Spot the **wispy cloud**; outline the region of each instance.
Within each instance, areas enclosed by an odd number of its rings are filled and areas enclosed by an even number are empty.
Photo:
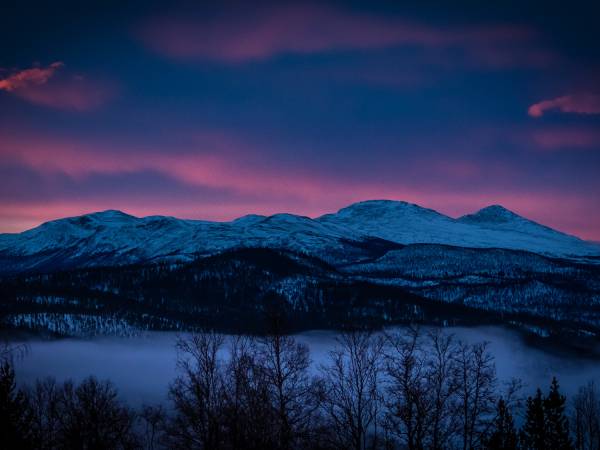
[[[64,66],[63,62],[58,61],[51,64],[47,67],[35,67],[15,72],[0,80],[0,90],[4,90],[10,92],[26,89],[32,86],[37,86],[45,84],[55,73],[59,69]]]
[[[455,28],[439,27],[408,21],[398,17],[386,17],[378,15],[366,15],[319,5],[290,5],[277,8],[262,9],[251,13],[212,19],[188,17],[159,17],[148,19],[137,30],[138,37],[155,52],[176,59],[209,59],[232,63],[239,63],[263,60],[286,53],[306,54],[342,50],[365,50],[399,46],[414,46],[432,48],[461,48],[472,58],[485,65],[495,66],[547,64],[553,57],[547,52],[529,45],[536,35],[531,29],[512,26],[476,26]]]
[[[53,63],[46,67],[35,67],[13,72],[4,78],[0,79],[0,89],[10,93],[31,103],[58,109],[81,111],[87,111],[95,109],[103,105],[112,98],[115,92],[114,86],[108,83],[91,80],[84,76],[80,75],[59,74],[58,72],[66,65],[61,61]]]
[[[533,132],[532,137],[535,143],[540,149],[553,151],[558,150],[566,150],[577,149],[582,150],[589,149],[600,148],[600,131],[593,129],[576,127],[578,128],[561,127],[561,128],[538,130]]]
[[[471,212],[492,202],[501,203],[541,222],[596,238],[600,215],[577,224],[565,223],[564,210],[553,216],[557,204],[570,205],[568,217],[584,217],[579,210],[594,204],[593,189],[587,195],[579,195],[529,183],[509,172],[519,169],[510,165],[497,174],[498,165],[465,158],[448,163],[432,155],[409,159],[397,166],[404,176],[381,176],[381,171],[362,164],[360,177],[340,170],[318,170],[323,161],[309,158],[302,166],[286,164],[273,148],[266,160],[263,147],[257,149],[251,140],[212,130],[196,131],[187,148],[170,148],[169,152],[162,152],[163,144],[137,146],[129,141],[110,140],[94,142],[72,136],[42,135],[30,130],[0,130],[0,164],[11,176],[0,176],[0,201],[0,222],[6,217],[23,217],[9,228],[5,225],[0,231],[23,229],[24,225],[69,214],[77,214],[99,209],[120,208],[136,214],[172,214],[191,218],[230,219],[248,213],[291,212],[314,216],[333,211],[352,202],[372,198],[386,198],[412,201],[456,216]],[[510,188],[489,179],[510,180]]]
[[[588,93],[567,95],[548,100],[541,101],[530,106],[527,113],[532,117],[538,118],[543,116],[546,112],[556,110],[565,113],[590,114],[600,114],[600,95]]]

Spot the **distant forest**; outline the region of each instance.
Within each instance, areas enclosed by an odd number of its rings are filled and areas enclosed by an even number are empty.
[[[207,327],[226,332],[263,333],[265,312],[272,308],[283,309],[293,320],[294,331],[352,326],[382,327],[400,323],[424,323],[436,325],[458,325],[503,323],[524,330],[535,336],[592,349],[597,346],[600,333],[600,305],[597,292],[598,267],[566,265],[523,252],[494,251],[493,265],[485,263],[490,255],[471,249],[444,250],[448,266],[433,279],[422,273],[440,265],[439,246],[421,246],[417,258],[399,262],[404,274],[401,282],[395,266],[387,266],[386,274],[360,268],[360,274],[349,274],[350,268],[336,268],[316,257],[280,250],[261,248],[236,249],[185,263],[162,263],[113,267],[99,267],[9,276],[0,279],[0,328],[25,330],[59,336],[128,335],[144,330],[199,330]],[[479,272],[474,273],[468,262],[475,261]]]
[[[597,450],[600,446],[600,389],[591,381],[569,400],[562,394],[556,378],[527,398],[518,379],[502,385],[496,377],[495,362],[485,343],[467,344],[436,328],[425,332],[414,326],[395,333],[375,333],[356,329],[343,332],[327,361],[317,368],[312,366],[308,347],[284,332],[278,317],[273,318],[269,332],[257,337],[242,335],[227,338],[214,332],[200,332],[178,340],[178,375],[169,388],[169,404],[147,405],[136,411],[121,401],[113,384],[90,377],[79,383],[43,379],[31,386],[17,387],[12,363],[27,349],[5,346],[0,354],[0,435],[2,449],[282,449],[460,449]]]

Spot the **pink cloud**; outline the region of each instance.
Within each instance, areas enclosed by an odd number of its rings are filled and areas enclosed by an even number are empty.
[[[45,68],[36,67],[16,72],[3,79],[0,79],[0,89],[10,93],[31,103],[58,109],[81,111],[87,111],[96,109],[112,98],[115,92],[114,86],[108,83],[89,80],[82,75],[59,76],[58,70],[65,66],[63,62],[55,62]]]
[[[476,179],[475,190],[471,184],[467,189],[449,189],[447,184],[438,184],[399,177],[384,180],[373,178],[358,179],[326,171],[317,171],[307,165],[285,169],[276,161],[263,162],[259,151],[246,141],[223,133],[210,131],[199,133],[193,147],[165,154],[151,148],[135,148],[130,145],[93,143],[66,138],[0,130],[0,165],[10,166],[21,165],[49,176],[64,174],[76,181],[98,173],[110,175],[151,171],[169,176],[187,185],[217,188],[241,194],[216,203],[210,199],[171,198],[133,197],[126,191],[113,197],[82,197],[75,192],[69,198],[49,196],[45,201],[29,200],[5,200],[0,203],[0,231],[18,231],[46,220],[98,210],[117,208],[136,215],[165,214],[199,219],[228,220],[249,213],[267,214],[286,212],[315,216],[336,210],[353,202],[367,199],[386,198],[414,202],[453,216],[460,216],[492,203],[499,203],[539,222],[592,239],[599,239],[600,212],[595,213],[593,195],[585,196],[566,193],[556,189],[534,189],[516,185],[509,187],[492,186],[481,179],[490,173],[475,162],[440,163],[432,167],[429,160],[415,161],[410,170],[419,170],[420,165],[439,174],[440,178],[458,180],[463,178]]]
[[[306,53],[349,48],[377,48],[402,43],[427,43],[433,45],[447,38],[440,32],[378,18],[367,19],[351,14],[341,13],[325,7],[297,5],[258,11],[242,18],[232,19],[228,16],[227,21],[204,22],[192,19],[178,18],[162,18],[150,20],[141,27],[140,36],[151,48],[166,55],[183,59],[201,57],[236,62],[265,59],[274,55],[288,52]]]
[[[542,116],[548,111],[557,110],[566,113],[591,114],[600,114],[600,95],[588,93],[581,93],[583,94],[567,95],[549,100],[542,101],[534,104],[529,107],[528,112],[529,116],[537,118]]]
[[[327,169],[317,168],[309,162],[299,165],[277,157],[276,153],[265,151],[262,144],[257,144],[217,131],[207,131],[197,132],[189,147],[165,152],[155,148],[139,148],[117,144],[104,145],[51,136],[41,136],[33,134],[4,132],[0,131],[0,163],[24,165],[41,173],[61,173],[78,180],[94,174],[122,174],[151,171],[165,175],[190,186],[226,189],[239,193],[268,198],[270,202],[286,199],[282,206],[298,201],[320,205],[329,197],[334,205],[340,205],[333,199],[350,198],[349,192],[356,192],[352,201],[385,195],[391,198],[396,196],[397,192],[390,188],[391,182],[376,182],[368,178],[360,180],[341,172],[331,177]],[[485,176],[490,176],[489,169],[483,170],[481,164],[469,160],[442,161],[434,156],[423,156],[403,163],[411,172],[418,173],[425,167],[434,178],[448,182],[480,181]],[[501,165],[494,165],[494,171],[505,171]],[[338,189],[340,184],[347,185],[342,195]],[[405,189],[415,180],[407,177]],[[440,185],[431,181],[431,190],[437,189]],[[503,180],[508,177],[502,173]]]
[[[3,79],[0,79],[0,90],[4,90],[10,92],[16,91],[28,88],[32,86],[37,86],[45,84],[55,73],[58,69],[64,66],[64,63],[60,62],[55,62],[44,68],[36,67],[19,71],[14,73]]]
[[[342,50],[364,50],[400,46],[417,46],[431,48],[460,47],[482,64],[496,66],[544,64],[548,63],[549,55],[522,45],[535,37],[535,33],[528,29],[510,26],[443,28],[407,21],[397,17],[386,17],[374,15],[365,15],[318,5],[289,5],[240,14],[237,18],[225,17],[214,20],[199,19],[192,17],[160,17],[147,20],[136,30],[138,36],[149,48],[158,53],[176,59],[210,59],[233,63],[264,60],[285,53],[312,53]]]
[[[190,148],[166,153],[150,148],[139,148],[83,142],[70,139],[24,133],[4,132],[0,131],[0,164],[22,165],[44,174],[64,174],[76,180],[96,174],[122,174],[151,171],[165,175],[190,186],[217,188],[266,199],[261,211],[265,212],[265,205],[279,205],[266,209],[273,212],[285,210],[286,205],[303,204],[303,209],[296,210],[304,214],[325,212],[346,202],[381,197],[398,198],[399,188],[406,194],[417,195],[421,192],[389,182],[377,182],[369,179],[359,180],[341,175],[335,176],[316,170],[309,165],[281,165],[282,161],[270,160],[266,164],[264,154],[245,140],[237,139],[223,133],[207,131],[199,134]],[[480,170],[475,163],[457,161],[451,164],[437,164],[432,166],[429,160],[413,162],[416,171],[421,163],[442,177],[456,179],[480,176]],[[239,207],[239,214],[248,212]]]
[[[532,137],[536,145],[540,148],[544,150],[577,149],[583,149],[600,148],[600,131],[594,129],[580,128],[560,128],[556,129],[552,129],[538,130],[533,132]]]
[[[242,141],[217,132],[209,132],[199,133],[194,144],[189,148],[179,151],[164,153],[155,149],[126,147],[111,145],[106,146],[51,136],[38,136],[0,131],[0,163],[22,164],[43,173],[61,173],[76,178],[84,177],[95,173],[106,174],[119,174],[143,171],[153,171],[164,174],[189,185],[232,189],[242,192],[252,192],[263,195],[297,195],[299,191],[304,196],[318,195],[320,187],[315,185],[299,171],[292,173],[280,173],[271,170],[261,162],[258,151]]]

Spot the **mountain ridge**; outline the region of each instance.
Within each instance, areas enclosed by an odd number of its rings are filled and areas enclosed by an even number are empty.
[[[500,248],[528,251],[546,256],[579,259],[600,256],[600,246],[534,222],[498,205],[492,205],[456,219],[412,203],[389,200],[368,200],[349,205],[335,212],[314,218],[286,213],[264,216],[251,214],[227,222],[181,219],[169,216],[154,216],[138,217],[116,210],[108,210],[50,221],[20,233],[0,234],[0,273],[26,271],[54,264],[65,267],[137,263],[165,259],[188,260],[237,247],[258,247],[281,248],[314,255],[329,263],[338,264],[352,263],[371,256],[363,243],[377,239],[400,245],[423,244],[437,244],[472,248]]]
[[[257,221],[278,216],[291,216],[301,218],[306,218],[312,220],[317,220],[337,215],[346,211],[369,205],[396,205],[418,209],[424,212],[431,213],[455,221],[459,221],[480,216],[484,213],[494,211],[500,211],[506,215],[523,219],[552,230],[558,233],[576,238],[586,242],[600,244],[600,241],[587,241],[574,235],[560,231],[526,218],[510,210],[499,204],[493,204],[482,208],[472,213],[465,214],[456,218],[449,216],[431,208],[427,208],[417,204],[405,201],[384,199],[375,199],[373,200],[365,200],[353,203],[347,206],[343,207],[332,213],[328,213],[312,218],[305,215],[281,212],[269,215],[257,214],[250,213],[227,221],[223,221],[181,218],[169,215],[160,215],[136,216],[117,209],[109,209],[91,212],[75,216],[68,216],[43,222],[35,227],[18,232],[0,233],[0,237],[14,235],[19,235],[39,228],[46,225],[62,221],[70,221],[83,218],[95,218],[100,217],[113,218],[120,217],[130,219],[141,219],[145,220],[158,219],[174,219],[181,222],[215,224],[228,224],[239,223],[249,221]],[[489,213],[485,216],[491,216]]]

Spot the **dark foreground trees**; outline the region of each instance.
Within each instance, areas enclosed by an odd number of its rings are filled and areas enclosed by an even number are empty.
[[[24,391],[16,388],[13,371],[10,364],[5,361],[0,367],[0,448],[7,449],[128,449],[139,448],[138,438],[134,432],[135,414],[117,400],[117,392],[109,382],[100,382],[94,378],[88,378],[76,387],[71,381],[60,385],[53,380],[38,381],[33,389]]]
[[[437,330],[421,333],[417,328],[399,333],[375,334],[358,331],[342,333],[325,361],[311,365],[307,348],[292,337],[276,334],[257,339],[245,337],[236,338],[227,343],[219,335],[207,334],[181,341],[178,345],[190,359],[183,365],[182,378],[175,382],[171,391],[176,411],[168,421],[163,443],[172,448],[349,449],[506,449],[527,448],[536,449],[571,449],[568,422],[565,415],[565,399],[554,380],[547,396],[539,395],[528,400],[527,415],[520,441],[513,416],[518,382],[501,389],[496,378],[495,365],[486,343],[467,344]],[[202,438],[210,423],[209,417],[214,417],[215,438],[209,442]],[[195,436],[182,445],[178,438],[183,429]],[[213,395],[218,401],[209,401]],[[209,407],[211,414],[203,413]]]
[[[418,330],[410,330],[404,333],[387,335],[387,345],[384,351],[385,357],[384,385],[386,397],[386,422],[389,433],[388,440],[393,446],[411,449],[439,449],[451,447],[464,449],[481,448],[494,420],[494,407],[497,400],[497,384],[494,362],[486,343],[469,344],[458,342],[437,330],[421,335]]]
[[[516,450],[518,447],[518,437],[516,432],[512,415],[507,405],[505,400],[502,398],[498,401],[496,415],[493,422],[491,431],[486,439],[485,448],[492,450]]]
[[[39,380],[33,387],[18,390],[15,380],[15,375],[12,365],[14,357],[22,355],[24,349],[5,346],[0,350],[0,448],[9,450],[16,449],[87,449],[91,450],[110,449],[129,449],[140,448],[139,436],[134,432],[134,424],[136,417],[133,411],[119,401],[117,391],[109,381],[100,382],[92,376],[75,385],[71,380],[59,385],[54,379]]]
[[[139,448],[140,444],[138,437],[134,432],[135,413],[117,399],[117,392],[110,382],[101,382],[91,376],[77,385],[70,381],[60,384],[51,379],[37,382],[33,389],[23,393],[27,400],[27,412],[25,416],[28,423],[28,431],[24,438],[29,442],[22,448],[49,449],[132,449]]]
[[[503,390],[496,379],[494,361],[485,343],[466,344],[437,329],[424,333],[415,328],[398,333],[377,333],[354,331],[341,334],[335,347],[323,361],[311,362],[307,346],[291,336],[276,332],[259,338],[245,336],[227,337],[214,333],[201,333],[182,338],[177,342],[179,375],[170,388],[170,404],[161,407],[145,407],[136,413],[119,401],[116,389],[109,383],[89,378],[78,384],[68,382],[60,384],[51,379],[39,381],[32,387],[21,390],[16,385],[10,358],[5,357],[0,366],[0,448],[5,449],[257,449],[464,449],[577,449],[585,450],[598,449],[600,442],[600,400],[594,384],[583,387],[574,399],[571,418],[567,419],[568,404],[554,379],[546,396],[540,390],[527,400],[520,433],[516,431],[519,412],[515,386]]]
[[[180,340],[177,345],[181,353],[179,361],[180,375],[171,387],[170,394],[175,410],[173,416],[167,420],[164,444],[171,448],[188,448],[217,449],[234,448],[281,449],[310,447],[319,421],[316,416],[320,402],[321,388],[318,380],[309,373],[310,362],[308,348],[291,337],[280,334],[268,335],[259,339],[241,337],[233,339],[226,349],[223,336],[213,333],[207,333]]]
[[[548,449],[565,450],[573,449],[569,433],[569,423],[565,412],[566,404],[566,397],[560,394],[557,378],[553,378],[548,395],[544,396],[538,387],[535,396],[527,398],[527,405],[525,423],[521,432],[521,448],[531,450],[544,450]]]
[[[29,448],[31,417],[28,410],[27,399],[22,391],[17,390],[14,371],[8,361],[2,361],[0,364],[0,439],[7,448]]]
[[[574,410],[572,416],[573,428],[575,447],[578,450],[589,450],[600,449],[600,392],[594,382],[590,382],[585,386],[581,387],[574,399]]]
[[[328,432],[318,437],[323,441],[322,446],[360,450],[371,448],[378,448],[380,444],[380,432],[383,415],[383,401],[380,389],[381,368],[380,363],[383,345],[383,341],[366,332],[353,332],[343,334],[338,340],[338,347],[331,351],[329,361],[321,367],[324,392],[322,407],[324,424]]]
[[[170,396],[175,409],[175,414],[169,424],[168,432],[171,446],[175,448],[220,448],[220,443],[224,439],[222,426],[225,407],[225,382],[221,359],[218,355],[223,343],[223,336],[212,333],[194,335],[188,340],[180,339],[177,344],[177,349],[183,354],[178,361],[178,366],[180,373],[170,389]]]

